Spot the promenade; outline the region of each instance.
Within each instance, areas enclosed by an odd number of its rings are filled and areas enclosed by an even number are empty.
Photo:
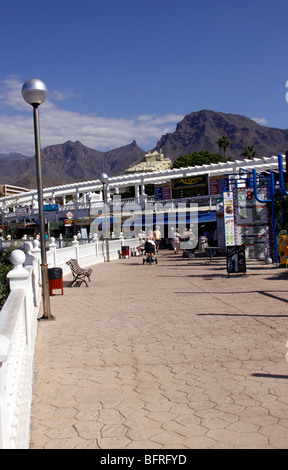
[[[215,258],[210,265],[207,257],[185,259],[169,250],[162,250],[158,257],[158,265],[142,265],[142,258],[136,257],[94,265],[88,289],[84,285],[71,287],[71,275],[64,279],[64,296],[57,294],[51,298],[51,309],[56,321],[39,321],[35,357],[35,369],[31,426],[31,449],[240,449],[245,448],[268,449],[288,449],[288,364],[286,360],[288,333],[288,271],[255,262],[247,262],[247,275],[227,275],[225,258]]]

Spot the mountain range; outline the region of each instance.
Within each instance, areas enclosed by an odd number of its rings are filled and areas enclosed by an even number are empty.
[[[271,156],[280,153],[285,153],[288,148],[288,129],[284,130],[276,128],[271,128],[260,125],[254,121],[244,116],[204,110],[186,115],[182,121],[177,124],[176,131],[162,136],[157,145],[156,149],[162,149],[165,156],[169,156],[173,161],[180,156],[197,151],[206,150],[215,153],[219,153],[219,147],[217,141],[223,136],[227,136],[231,143],[226,156],[234,160],[243,158],[242,154],[245,147],[253,145],[258,157]]]
[[[215,153],[219,152],[218,140],[223,136],[227,136],[231,143],[226,156],[234,160],[243,158],[241,154],[246,146],[253,146],[259,157],[269,156],[288,151],[288,130],[267,127],[263,126],[244,116],[211,111],[207,110],[193,112],[185,116],[183,120],[177,124],[175,132],[166,134],[162,136],[153,150],[160,151],[174,162],[178,157],[198,151],[205,150]],[[126,169],[142,160],[146,152],[134,141],[130,144],[110,151],[102,152],[85,146],[79,141],[68,141],[62,144],[48,146],[42,150],[42,178],[44,187],[97,179],[100,173],[104,172],[111,176],[123,174]],[[32,189],[37,187],[35,158],[13,153],[13,154],[0,154],[0,184],[10,184]]]

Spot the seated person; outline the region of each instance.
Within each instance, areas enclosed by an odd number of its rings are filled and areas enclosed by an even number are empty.
[[[143,254],[144,246],[144,239],[145,235],[142,230],[141,230],[138,235],[139,241],[139,246],[136,247],[137,250],[140,256],[141,255]]]

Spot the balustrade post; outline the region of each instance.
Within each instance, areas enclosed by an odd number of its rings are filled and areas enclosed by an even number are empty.
[[[33,294],[34,306],[38,306],[39,305],[38,298],[38,291],[37,287],[38,277],[38,271],[37,258],[32,252],[33,245],[29,242],[28,242],[24,244],[24,248],[26,252],[26,256],[24,264],[24,267],[31,271],[32,277],[32,284]]]
[[[94,243],[95,244],[96,258],[98,258],[99,254],[99,242],[98,238],[97,233],[94,233],[92,238],[91,243]]]
[[[33,247],[32,243],[28,242],[27,241],[24,245],[24,250],[26,251],[26,255],[24,263],[24,267],[26,268],[28,266],[33,266],[36,259],[36,257],[32,252]]]
[[[76,235],[74,235],[73,238],[72,245],[75,249],[75,257],[79,263],[79,243]]]
[[[7,401],[7,365],[7,357],[10,346],[10,342],[8,338],[1,334],[0,353],[0,449],[9,449],[8,432],[8,424]]]
[[[55,242],[55,238],[53,237],[51,237],[50,240],[49,246],[49,250],[54,251],[56,250],[57,246]]]
[[[11,291],[16,289],[23,288],[27,288],[27,283],[29,276],[29,271],[23,267],[25,260],[25,253],[21,250],[17,249],[12,252],[10,256],[10,260],[14,267],[8,274],[7,277],[9,279],[10,287]]]
[[[39,247],[40,245],[40,243],[38,239],[34,239],[36,240],[33,240],[33,247],[32,252],[34,255],[36,259],[35,268],[37,269],[37,273],[35,275],[38,282],[39,283],[41,282],[40,269],[40,261],[41,251]]]
[[[57,265],[57,251],[56,253],[57,246],[55,242],[55,238],[51,236],[49,246],[49,251],[52,251],[53,253],[53,259],[54,267],[58,266]]]

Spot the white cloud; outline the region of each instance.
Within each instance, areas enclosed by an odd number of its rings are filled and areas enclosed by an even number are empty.
[[[24,100],[22,99],[21,92],[22,86],[19,81],[18,77],[14,75],[9,75],[4,81],[0,83],[0,103],[1,107],[8,108],[15,110],[22,111],[27,109]]]
[[[266,126],[268,124],[268,120],[266,118],[262,117],[252,117],[251,119],[257,123],[261,125]]]
[[[157,142],[164,133],[175,131],[175,125],[184,117],[179,115],[167,114],[163,116],[153,115],[141,115],[129,119],[109,117],[103,117],[92,115],[85,115],[63,109],[55,105],[49,98],[60,101],[76,95],[71,89],[65,92],[52,91],[47,100],[40,108],[40,122],[41,146],[45,147],[49,145],[61,144],[69,140],[74,141],[78,140],[87,146],[99,150],[110,150],[128,144],[134,140],[145,150],[150,150]],[[0,85],[0,153],[18,152],[27,155],[34,155],[34,143],[32,113],[31,107],[24,101],[21,95],[22,84],[17,76],[9,76]]]
[[[80,93],[76,93],[73,89],[69,89],[65,90],[57,90],[52,92],[52,97],[54,100],[61,101],[69,99],[76,97],[80,98]]]

